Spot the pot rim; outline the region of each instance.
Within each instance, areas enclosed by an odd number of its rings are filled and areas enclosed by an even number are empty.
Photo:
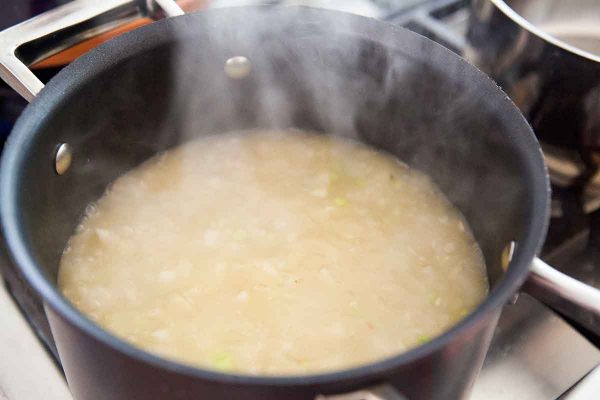
[[[342,380],[365,378],[376,375],[382,376],[385,372],[429,356],[443,348],[460,335],[487,323],[485,316],[496,312],[509,301],[527,277],[530,263],[542,247],[548,223],[550,190],[548,175],[539,145],[529,125],[513,103],[489,77],[454,53],[440,45],[411,31],[377,20],[334,11],[312,9],[308,7],[295,7],[315,18],[330,18],[345,19],[365,29],[361,33],[388,46],[403,42],[409,35],[434,52],[445,52],[459,58],[464,66],[482,79],[505,100],[503,107],[515,117],[514,123],[525,127],[513,137],[520,142],[523,152],[532,147],[538,150],[527,159],[532,185],[528,208],[532,221],[524,230],[523,239],[518,245],[508,271],[483,301],[468,316],[434,339],[422,345],[378,361],[350,368],[303,375],[283,375],[269,376],[218,372],[164,358],[132,345],[108,332],[82,314],[60,293],[55,284],[48,279],[29,250],[21,224],[17,192],[19,184],[18,173],[21,165],[26,164],[26,149],[36,140],[36,130],[58,105],[90,77],[137,52],[161,44],[165,36],[156,35],[156,30],[175,31],[178,23],[190,22],[194,18],[210,18],[210,14],[255,12],[268,8],[274,12],[285,12],[292,7],[255,6],[212,10],[169,18],[141,27],[110,40],[85,54],[59,72],[46,86],[21,115],[6,143],[0,166],[0,218],[5,239],[11,258],[29,283],[54,312],[81,331],[109,347],[136,360],[170,372],[226,384],[265,386],[306,386],[330,383]],[[147,40],[148,36],[158,40]]]
[[[566,51],[600,64],[600,56],[567,43],[548,33],[544,30],[537,27],[507,4],[504,0],[489,0],[493,5],[519,26],[543,40]]]

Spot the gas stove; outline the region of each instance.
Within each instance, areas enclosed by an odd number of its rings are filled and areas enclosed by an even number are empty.
[[[600,388],[600,350],[585,335],[572,328],[565,320],[529,296],[522,294],[505,307],[481,373],[473,389],[471,399],[476,400],[514,399],[525,400],[550,400],[555,399],[578,400],[597,398]],[[569,178],[580,173],[579,166],[561,155],[561,151],[545,146],[544,150],[553,183],[552,216],[547,240],[542,254],[543,258],[564,272],[596,287],[600,287],[600,247],[600,191],[592,189],[584,193],[576,192],[567,185]],[[357,0],[345,1],[323,0],[291,0],[269,1],[235,0],[213,0],[209,7],[260,4],[299,4],[336,9],[381,19],[424,35],[461,55],[466,45],[465,37],[470,10],[468,0]],[[8,288],[39,338],[59,362],[41,304],[38,298],[12,270],[0,265]],[[3,140],[26,103],[0,82],[0,136]],[[50,68],[36,72],[44,80],[48,79],[61,68]]]

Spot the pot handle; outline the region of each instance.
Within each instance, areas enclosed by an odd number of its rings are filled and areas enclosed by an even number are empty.
[[[183,11],[174,0],[76,0],[46,12],[0,32],[0,77],[29,102],[45,87],[28,66],[85,40],[143,16],[157,17],[156,6],[162,9],[165,16],[182,15]]]
[[[548,306],[576,322],[596,337],[600,337],[600,290],[574,279],[550,266],[539,258],[535,258],[530,268],[530,273],[523,289],[530,294]]]
[[[342,394],[326,395],[320,394],[316,396],[314,400],[407,400],[407,398],[401,395],[389,384],[379,384],[381,385],[373,386],[368,388]]]

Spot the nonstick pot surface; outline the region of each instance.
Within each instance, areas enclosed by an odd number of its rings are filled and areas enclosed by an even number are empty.
[[[510,100],[490,79],[450,51],[414,33],[373,20],[338,13],[304,8],[241,8],[207,12],[168,19],[130,32],[91,51],[63,70],[46,87],[22,115],[7,144],[3,155],[0,186],[2,225],[15,263],[53,311],[88,335],[133,358],[186,375],[235,384],[278,385],[330,382],[377,373],[431,355],[487,322],[486,315],[497,312],[525,280],[529,264],[542,243],[546,227],[549,185],[539,147],[528,125]],[[483,250],[493,288],[487,300],[455,328],[426,345],[381,362],[348,371],[302,377],[269,378],[219,374],[177,364],[143,352],[107,334],[73,308],[56,290],[55,281],[60,254],[88,203],[98,198],[113,179],[157,153],[192,138],[243,128],[278,128],[294,126],[354,138],[394,155],[428,174],[464,214]],[[231,79],[222,72],[225,60],[242,54],[252,62],[252,71],[245,79]],[[53,157],[59,143],[69,143],[73,150],[73,162],[66,174],[58,177],[53,168]],[[518,245],[509,271],[503,275],[500,264],[501,249],[513,239]]]

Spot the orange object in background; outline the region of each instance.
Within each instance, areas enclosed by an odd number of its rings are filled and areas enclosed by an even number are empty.
[[[32,69],[38,69],[63,66],[68,64],[81,55],[95,47],[123,33],[153,22],[151,18],[142,18],[128,23],[84,41],[36,63],[31,66]],[[181,0],[177,2],[182,9],[186,12],[193,12],[205,8],[211,0]]]

